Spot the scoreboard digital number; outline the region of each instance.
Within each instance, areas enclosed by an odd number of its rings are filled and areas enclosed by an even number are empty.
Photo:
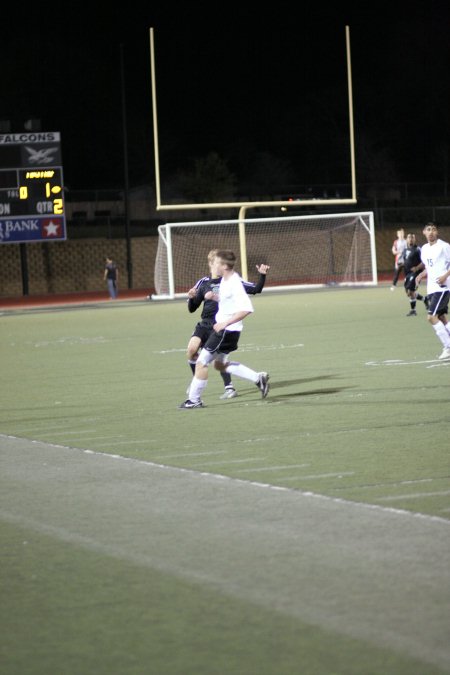
[[[66,239],[66,226],[63,175],[59,132],[37,132],[33,133],[0,134],[0,243],[36,242],[45,241],[60,241]]]

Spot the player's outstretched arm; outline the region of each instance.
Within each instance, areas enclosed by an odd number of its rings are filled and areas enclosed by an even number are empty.
[[[256,268],[260,276],[258,282],[255,284],[248,282],[244,282],[244,287],[247,293],[254,295],[261,293],[264,287],[267,273],[271,266],[264,264],[260,265],[256,265]]]

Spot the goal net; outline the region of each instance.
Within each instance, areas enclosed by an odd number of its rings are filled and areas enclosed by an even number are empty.
[[[184,296],[198,279],[208,274],[207,255],[211,249],[222,248],[233,250],[237,257],[236,270],[253,282],[259,277],[255,266],[263,263],[271,265],[264,291],[342,285],[377,285],[377,277],[373,212],[354,213],[232,220],[172,223],[159,226],[159,238],[155,266],[155,294],[152,299],[171,299]]]

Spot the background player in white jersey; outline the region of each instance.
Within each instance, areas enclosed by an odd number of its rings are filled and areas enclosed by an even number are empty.
[[[394,277],[392,282],[391,291],[394,291],[397,285],[401,271],[404,270],[404,253],[407,247],[404,230],[402,227],[401,229],[397,230],[397,237],[394,241],[392,247],[392,252],[395,257]]]
[[[428,319],[444,347],[439,359],[450,359],[450,326],[448,322],[448,307],[450,296],[450,244],[438,238],[438,227],[432,221],[425,226],[423,233],[428,242],[421,247],[421,258],[425,268],[416,278],[417,287],[425,276],[427,277]]]
[[[236,255],[231,250],[218,250],[217,255],[217,274],[222,277],[220,282],[218,296],[211,291],[206,294],[206,299],[218,301],[218,309],[213,330],[197,360],[195,371],[189,390],[189,398],[178,407],[187,409],[204,407],[201,396],[207,384],[209,364],[213,362],[216,369],[254,382],[261,392],[263,399],[267,396],[269,389],[269,375],[265,372],[257,372],[238,362],[230,362],[228,359],[231,352],[237,350],[239,340],[243,326],[243,319],[254,311],[251,301],[243,286],[241,277],[234,270]]]

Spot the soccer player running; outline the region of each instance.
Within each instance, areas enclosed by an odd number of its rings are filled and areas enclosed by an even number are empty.
[[[428,320],[431,324],[443,346],[443,350],[438,359],[450,359],[450,326],[448,322],[448,307],[450,295],[450,244],[438,238],[438,227],[430,221],[424,228],[423,233],[428,242],[421,247],[421,260],[426,268],[416,277],[416,287],[418,287],[422,279],[427,275]]]
[[[254,311],[251,301],[243,286],[241,277],[234,270],[236,255],[230,250],[217,250],[217,273],[221,278],[218,295],[209,290],[205,295],[205,299],[218,301],[218,309],[213,330],[200,353],[195,368],[195,373],[189,389],[189,398],[178,407],[186,409],[204,407],[201,396],[207,384],[208,378],[208,365],[213,362],[216,369],[254,382],[261,392],[263,399],[267,396],[269,389],[269,375],[265,372],[257,372],[240,363],[229,361],[229,353],[237,350],[239,340],[243,327],[243,320]]]
[[[217,249],[213,249],[208,255],[208,263],[210,270],[210,274],[197,281],[193,288],[188,291],[188,309],[192,314],[203,304],[201,319],[196,325],[187,347],[187,354],[188,362],[193,374],[195,373],[195,365],[198,357],[199,351],[204,345],[212,332],[218,307],[217,301],[213,299],[206,299],[205,295],[212,290],[213,295],[217,295],[221,278],[216,271],[218,261],[216,257]],[[270,268],[269,265],[262,264],[255,266],[259,273],[259,279],[257,284],[240,279],[246,292],[251,295],[255,295],[261,293],[264,287],[267,273]],[[238,395],[233,385],[230,373],[221,372],[225,388],[220,398],[224,399],[233,398]]]
[[[414,233],[408,233],[406,239],[407,246],[404,255],[404,267],[405,275],[404,288],[410,302],[410,311],[406,316],[417,316],[416,305],[416,300],[424,301],[426,308],[428,304],[427,298],[418,293],[416,289],[416,278],[420,272],[424,269],[424,265],[421,260],[421,249],[416,243],[416,238]]]

